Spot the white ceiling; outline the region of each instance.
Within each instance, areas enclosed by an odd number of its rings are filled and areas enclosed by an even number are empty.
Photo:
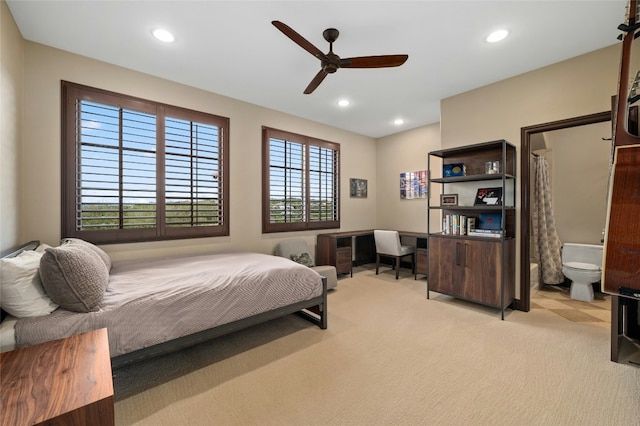
[[[7,0],[8,7],[25,39],[326,124],[376,138],[439,121],[439,100],[617,43],[618,25],[624,20],[626,0],[580,1],[252,1],[87,1],[51,0],[41,1]],[[334,45],[334,52],[342,57],[408,53],[409,60],[399,68],[373,69],[341,69],[331,75],[309,96],[302,92],[320,68],[320,62],[286,37],[270,23],[273,19],[283,21],[325,53],[330,49],[321,34],[325,28],[336,27],[341,35]],[[177,40],[172,44],[161,44],[150,35],[155,27],[163,27],[173,32]],[[487,44],[483,37],[496,28],[507,28],[511,35],[501,43]],[[340,108],[335,104],[344,96],[353,102],[348,108]],[[393,119],[402,117],[406,122],[401,126],[393,126]]]

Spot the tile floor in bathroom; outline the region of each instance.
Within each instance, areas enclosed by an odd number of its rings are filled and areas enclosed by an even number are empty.
[[[553,313],[559,317],[569,321],[584,323],[609,328],[611,319],[610,316],[611,302],[610,295],[596,292],[594,302],[585,302],[571,299],[569,287],[545,285],[543,289],[532,289],[531,300],[531,310],[538,309],[543,309]]]

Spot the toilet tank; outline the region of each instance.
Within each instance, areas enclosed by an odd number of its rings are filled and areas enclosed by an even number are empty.
[[[593,264],[602,267],[603,255],[603,246],[601,245],[582,244],[574,243],[564,243],[562,250],[562,263],[565,264],[569,262],[577,262]]]

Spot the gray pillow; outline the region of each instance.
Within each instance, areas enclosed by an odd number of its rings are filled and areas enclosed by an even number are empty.
[[[86,312],[97,311],[104,295],[109,279],[109,272],[104,262],[96,252],[88,249],[84,244],[65,243],[57,247],[47,248],[40,262],[40,275],[43,286],[48,296],[56,303],[65,309],[76,312]]]
[[[299,263],[308,267],[314,267],[315,265],[309,254],[305,252],[306,253],[292,254],[290,255],[290,259],[294,261],[295,262]]]
[[[82,245],[88,249],[94,251],[99,256],[106,266],[108,271],[110,271],[112,266],[111,260],[107,253],[99,247],[91,243],[81,239],[75,238],[66,238],[62,240],[63,243],[76,244]]]

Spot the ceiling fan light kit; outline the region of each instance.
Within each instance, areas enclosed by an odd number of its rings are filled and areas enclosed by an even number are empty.
[[[323,36],[329,44],[329,52],[325,54],[315,46],[287,25],[279,21],[272,21],[273,25],[294,42],[321,61],[321,69],[312,80],[304,91],[304,94],[311,94],[320,84],[328,74],[333,74],[340,68],[377,68],[396,67],[405,63],[409,55],[391,55],[367,56],[346,58],[342,59],[333,52],[333,44],[337,39],[339,35],[339,31],[334,28],[328,28],[323,32]]]

